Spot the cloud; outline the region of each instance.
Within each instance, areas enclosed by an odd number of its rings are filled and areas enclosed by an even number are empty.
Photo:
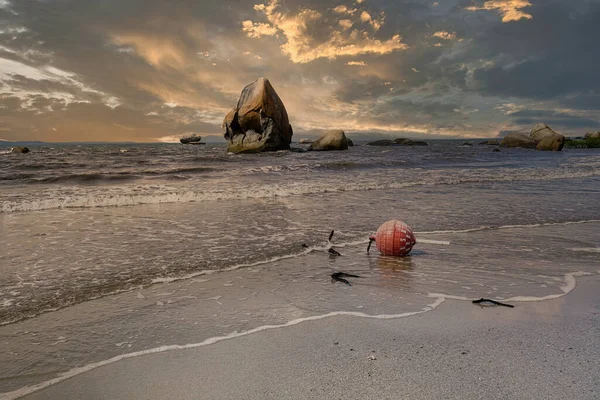
[[[287,42],[280,46],[281,50],[294,63],[308,63],[322,58],[333,59],[340,57],[367,54],[388,54],[398,50],[404,50],[408,48],[399,34],[395,34],[391,37],[383,40],[372,37],[367,31],[355,29],[349,32],[348,31],[354,22],[347,18],[337,21],[337,23],[327,27],[327,39],[321,39],[312,34],[317,25],[323,26],[325,16],[320,12],[306,8],[297,13],[282,12],[279,0],[271,0],[266,4],[255,5],[254,9],[264,14],[268,22],[255,22],[248,20],[243,22],[243,30],[250,38],[259,38],[263,36],[271,36],[282,35]],[[378,19],[373,19],[367,11],[361,11],[358,22],[368,23],[375,32],[382,26],[384,16]],[[349,15],[354,15],[354,10],[350,10],[345,6],[339,6],[333,9],[334,13]],[[342,31],[336,28],[341,25]]]
[[[431,36],[439,38],[443,40],[453,40],[457,38],[456,32],[455,32],[440,31],[436,32]]]
[[[399,135],[495,136],[500,130],[531,130],[530,122],[539,119],[564,132],[597,122],[600,111],[600,79],[595,69],[600,62],[596,36],[600,10],[598,0],[552,0],[526,3],[462,0],[430,1],[280,0],[257,5],[257,0],[215,1],[180,0],[174,3],[157,0],[50,1],[16,0],[0,11],[0,128],[4,139],[75,140],[127,140],[150,141],[192,132],[220,136],[223,116],[235,105],[244,86],[261,76],[269,77],[285,105],[297,135],[337,127],[352,133]],[[503,23],[510,9],[499,7],[500,3],[515,6],[514,10],[536,17],[516,23]],[[513,114],[528,110],[551,110],[553,114]],[[464,11],[468,5],[481,11]]]
[[[486,2],[481,6],[473,6],[467,7],[467,10],[473,11],[482,10],[496,10],[503,15],[502,22],[518,21],[522,19],[533,19],[532,15],[525,13],[522,9],[533,6],[529,0],[491,0]]]

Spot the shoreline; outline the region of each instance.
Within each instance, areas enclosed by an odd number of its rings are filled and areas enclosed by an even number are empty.
[[[102,376],[111,375],[109,364],[116,366],[122,363],[136,363],[138,359],[146,357],[170,358],[172,353],[186,353],[192,351],[202,351],[206,348],[217,346],[229,346],[224,343],[232,343],[233,347],[246,347],[236,344],[250,337],[268,335],[276,331],[281,332],[274,335],[284,335],[291,330],[298,329],[302,331],[309,330],[307,326],[313,324],[321,324],[334,325],[339,324],[340,319],[352,319],[357,324],[367,324],[361,321],[407,321],[425,317],[431,320],[430,324],[439,325],[439,320],[447,317],[441,311],[447,308],[454,310],[454,319],[459,320],[463,317],[465,312],[470,313],[474,307],[481,309],[485,320],[485,313],[506,315],[507,311],[500,308],[476,307],[463,299],[452,296],[429,295],[436,300],[423,310],[395,315],[370,315],[359,312],[335,312],[293,320],[284,324],[262,326],[243,332],[234,332],[228,335],[210,338],[195,344],[163,346],[138,352],[129,353],[83,367],[73,369],[56,378],[31,387],[21,388],[11,392],[0,394],[0,400],[10,400],[20,398],[38,398],[37,395],[50,391],[60,391],[61,385],[74,386],[68,382],[76,380],[85,380],[89,374],[101,374],[95,371],[102,370]],[[587,303],[598,291],[594,289],[600,287],[600,275],[567,273],[565,293],[535,301],[530,300],[510,301],[518,303],[516,309],[511,311],[520,316],[554,308],[554,303],[575,303],[582,300]],[[572,278],[586,276],[575,285],[570,285],[568,275]],[[161,361],[156,364],[147,364],[145,368],[157,368],[162,370]],[[68,389],[64,392],[72,393],[77,388],[81,389],[85,385],[77,384],[75,388]],[[140,379],[139,369],[129,373],[136,379]],[[140,398],[161,398],[159,397],[148,397],[140,394]],[[111,377],[109,381],[114,382],[115,377]],[[85,394],[89,398],[104,398],[90,396]],[[559,318],[564,315],[558,311]],[[578,294],[569,300],[573,294]],[[460,310],[459,316],[455,311]]]
[[[7,321],[0,321],[0,328],[9,326],[34,319],[41,316],[68,308],[108,297],[127,294],[142,289],[147,289],[155,285],[166,284],[190,280],[195,278],[230,272],[266,265],[280,261],[295,259],[313,253],[326,252],[329,247],[343,248],[369,244],[367,239],[358,239],[345,242],[332,244],[312,245],[295,253],[274,256],[267,259],[246,263],[240,263],[221,269],[205,269],[181,276],[153,278],[148,284],[141,284],[134,287],[101,294],[83,301],[54,308],[49,308],[38,313]],[[600,223],[599,219],[548,222],[533,224],[486,226],[455,230],[414,231],[418,244],[433,244],[426,241],[419,241],[420,237],[429,236],[435,237],[439,235],[466,234],[479,232],[550,227],[564,227],[572,225],[583,225]],[[599,252],[600,248],[572,248],[571,251]],[[521,296],[517,296],[514,301],[528,301],[521,300]],[[529,301],[538,301],[536,296]],[[549,299],[554,297],[550,294]]]

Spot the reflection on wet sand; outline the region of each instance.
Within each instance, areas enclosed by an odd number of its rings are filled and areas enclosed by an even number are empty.
[[[413,256],[402,257],[398,257],[377,255],[369,258],[369,268],[373,271],[377,286],[389,288],[389,287],[408,288],[411,286],[411,282],[413,278],[411,272],[418,268]]]

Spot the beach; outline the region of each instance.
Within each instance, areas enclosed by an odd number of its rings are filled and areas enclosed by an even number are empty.
[[[600,389],[597,372],[600,365],[599,326],[600,312],[599,280],[598,276],[582,279],[577,288],[567,296],[543,302],[518,303],[514,309],[499,307],[481,307],[465,301],[447,300],[433,311],[414,316],[389,320],[339,316],[266,330],[193,349],[176,350],[122,360],[73,377],[25,397],[25,399],[167,399],[219,399],[236,398],[259,399],[295,398],[393,399],[404,398],[435,399],[478,399],[482,398],[507,399],[597,399]]]
[[[597,301],[600,218],[597,207],[600,157],[593,149],[554,154],[516,149],[493,152],[485,146],[465,148],[455,141],[442,141],[420,148],[357,146],[346,152],[328,154],[279,152],[259,155],[227,155],[222,146],[117,145],[59,146],[38,149],[24,164],[6,155],[0,189],[1,198],[0,311],[0,398],[219,398],[482,398],[595,398]],[[367,254],[368,239],[384,221],[400,218],[413,228],[418,241],[408,257],[381,257],[374,245]],[[516,308],[482,308],[470,302],[483,297],[514,304]],[[348,285],[330,278],[336,272],[351,274]]]

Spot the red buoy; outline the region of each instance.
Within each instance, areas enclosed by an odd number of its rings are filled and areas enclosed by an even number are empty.
[[[408,225],[401,221],[395,220],[389,220],[379,227],[375,236],[370,237],[371,240],[375,240],[378,249],[382,255],[391,256],[404,256],[409,254],[416,242],[416,240],[411,228]]]

